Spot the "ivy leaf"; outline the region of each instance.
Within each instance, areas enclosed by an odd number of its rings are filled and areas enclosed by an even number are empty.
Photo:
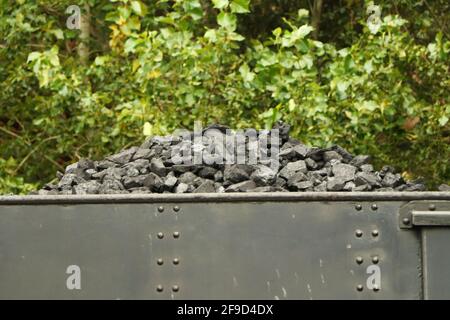
[[[237,20],[235,15],[228,13],[222,12],[218,15],[217,20],[218,24],[229,31],[234,31],[236,28],[237,24]]]
[[[233,0],[230,6],[232,12],[235,13],[246,13],[250,12],[249,7],[249,0]]]
[[[41,53],[39,52],[31,52],[28,56],[27,63],[31,62],[37,59],[41,56]]]
[[[143,135],[146,136],[151,136],[152,134],[153,127],[152,126],[149,122],[145,122],[143,129]]]
[[[223,9],[227,7],[228,7],[229,3],[229,0],[212,0],[214,7],[215,8],[219,9]]]
[[[137,15],[141,16],[141,17],[146,15],[147,11],[147,8],[145,4],[144,4],[140,1],[132,1],[131,4],[133,10]]]
[[[449,119],[447,116],[443,115],[439,120],[439,123],[441,127],[445,126],[448,123]]]

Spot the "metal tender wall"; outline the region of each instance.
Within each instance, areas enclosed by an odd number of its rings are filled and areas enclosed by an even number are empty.
[[[401,208],[408,205],[408,201],[422,197],[430,200],[450,200],[449,193],[428,193],[424,194],[389,194],[369,195],[365,194],[227,195],[110,197],[106,196],[90,197],[25,197],[0,198],[0,298],[101,299],[373,299],[418,299],[433,296],[433,290],[423,290],[424,278],[422,274],[423,235],[420,230],[401,227]],[[426,268],[443,276],[449,275],[450,271],[440,271],[434,259],[440,259],[440,264],[450,264],[450,256],[435,252],[450,244],[449,229],[442,229],[441,233],[431,240],[441,244],[436,250],[427,243],[426,259],[431,259]],[[432,285],[445,286],[438,290],[438,298],[450,290],[450,283],[442,280]],[[81,288],[71,286],[75,276]],[[430,283],[439,277],[427,278]]]

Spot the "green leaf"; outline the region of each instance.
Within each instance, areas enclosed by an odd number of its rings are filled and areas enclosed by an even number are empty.
[[[132,1],[131,4],[133,11],[140,16],[145,16],[147,12],[147,8],[145,4],[144,4],[140,1]]]
[[[146,136],[150,136],[152,135],[153,127],[149,122],[145,122],[143,129],[143,135]]]
[[[32,52],[28,55],[27,62],[27,63],[31,62],[37,59],[41,56],[41,53],[39,52]]]
[[[254,80],[255,76],[256,75],[252,72],[251,72],[249,67],[247,64],[243,64],[239,69],[239,71],[241,75],[245,82],[250,82]]]
[[[229,31],[233,31],[236,29],[237,25],[237,20],[235,15],[233,14],[222,12],[218,15],[217,20],[218,24]]]
[[[230,6],[232,12],[235,13],[246,13],[250,12],[249,8],[249,4],[250,0],[233,0]]]
[[[219,9],[223,9],[227,7],[228,7],[229,3],[229,0],[212,0],[214,7],[215,8]]]
[[[217,41],[217,37],[216,30],[214,29],[210,29],[206,31],[204,37],[210,41],[210,42],[215,43]]]
[[[439,125],[442,127],[446,125],[448,123],[449,119],[447,116],[443,115],[439,120]]]

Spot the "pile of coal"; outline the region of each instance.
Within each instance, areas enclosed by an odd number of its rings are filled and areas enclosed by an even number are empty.
[[[179,149],[186,141],[170,136],[165,137],[155,136],[148,139],[140,146],[127,149],[98,161],[83,159],[67,167],[64,173],[57,172],[58,182],[54,184],[47,184],[40,190],[32,193],[42,195],[98,194],[161,193],[212,193],[235,192],[320,192],[403,191],[425,191],[424,183],[406,181],[388,165],[377,172],[370,163],[370,155],[353,155],[338,145],[327,148],[310,147],[289,137],[289,126],[285,124],[278,124],[279,134],[279,166],[275,169],[267,163],[241,164],[214,163],[210,165],[177,164],[173,162],[174,147]],[[209,126],[225,134],[226,127],[218,125]],[[258,137],[270,134],[270,131],[255,131]],[[190,140],[187,147],[198,148]]]

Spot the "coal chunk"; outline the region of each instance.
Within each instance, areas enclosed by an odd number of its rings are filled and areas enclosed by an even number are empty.
[[[249,180],[234,184],[226,188],[226,192],[247,192],[251,190],[253,190],[257,187],[254,181],[250,180]]]
[[[209,180],[207,180],[205,181],[192,192],[196,193],[214,193],[216,189],[213,181]]]
[[[240,165],[233,165],[229,166],[226,166],[224,172],[224,179],[225,181],[229,181],[232,183],[236,183],[244,181],[249,179],[250,176],[247,170],[246,170]]]
[[[273,184],[276,178],[277,173],[270,168],[264,165],[258,165],[254,171],[251,175],[251,179],[254,180],[257,185],[260,186],[270,185]]]
[[[145,178],[142,185],[150,189],[151,191],[156,192],[162,192],[163,190],[164,185],[164,181],[156,174],[152,172],[145,177]]]
[[[357,168],[351,165],[347,164],[338,163],[332,166],[332,172],[334,176],[335,177],[344,181],[347,182],[355,179],[355,175]]]
[[[156,174],[161,177],[162,177],[166,175],[168,171],[163,162],[160,158],[153,158],[150,163],[150,171]]]
[[[123,165],[129,162],[137,150],[139,148],[135,147],[133,147],[128,149],[127,149],[117,154],[107,157],[106,160],[122,165]]]
[[[308,171],[307,166],[305,161],[301,160],[298,161],[289,163],[281,170],[280,169],[279,176],[288,180],[294,175],[298,172],[305,173]]]

